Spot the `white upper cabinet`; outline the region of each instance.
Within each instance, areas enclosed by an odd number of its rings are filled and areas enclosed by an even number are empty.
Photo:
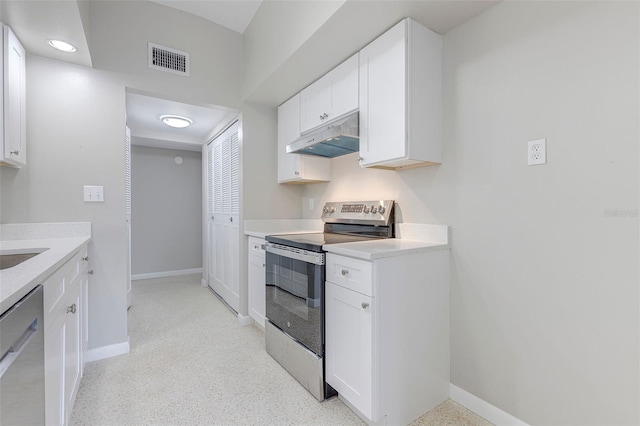
[[[329,159],[325,158],[306,155],[294,154],[286,154],[286,146],[291,143],[300,136],[300,103],[301,95],[298,93],[278,108],[278,183],[308,183],[325,181],[329,181],[331,172]]]
[[[436,164],[442,162],[442,115],[441,70],[442,42],[440,36],[407,17],[360,51],[359,83],[360,127],[360,165],[366,167],[395,168]]]
[[[1,24],[2,30],[2,52],[0,56],[2,60],[3,77],[2,96],[3,101],[0,106],[0,114],[2,121],[0,128],[0,137],[2,141],[2,151],[0,155],[0,164],[18,167],[26,164],[26,101],[25,97],[26,89],[26,77],[25,72],[26,68],[25,51],[12,30],[8,27]]]
[[[304,133],[323,124],[334,120],[358,109],[358,54],[356,53],[301,92],[300,107],[300,131]]]

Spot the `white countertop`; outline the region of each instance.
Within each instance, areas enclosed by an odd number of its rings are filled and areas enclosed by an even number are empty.
[[[28,252],[32,249],[48,249],[18,265],[0,271],[0,313],[4,312],[28,293],[72,257],[80,248],[91,240],[90,223],[83,223],[79,226],[69,228],[68,224],[42,224],[41,231],[42,238],[37,238],[38,232],[37,228],[39,224],[31,224],[3,225],[0,234],[3,239],[0,243],[0,251],[12,253],[23,253]],[[20,239],[20,234],[27,238]],[[58,231],[51,231],[57,227]],[[20,226],[24,226],[21,231]]]
[[[324,245],[323,249],[330,253],[342,255],[365,260],[374,260],[384,258],[407,255],[411,254],[437,250],[449,249],[449,245],[441,242],[435,242],[392,238],[367,241]]]
[[[357,242],[324,245],[323,249],[328,252],[366,260],[371,260],[437,250],[444,250],[450,248],[449,226],[445,225],[417,224],[412,223],[396,223],[396,238]],[[245,220],[245,234],[256,237],[263,238],[267,235],[273,235],[293,233],[322,232],[323,222],[319,220],[294,220]]]

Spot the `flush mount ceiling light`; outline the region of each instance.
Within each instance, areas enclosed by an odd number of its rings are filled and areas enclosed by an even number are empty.
[[[164,115],[160,117],[163,123],[171,127],[178,128],[183,128],[187,127],[193,123],[191,119],[184,117],[173,115]]]
[[[49,39],[48,41],[49,45],[58,50],[69,53],[77,52],[77,48],[73,45],[67,42],[60,40],[53,39]]]

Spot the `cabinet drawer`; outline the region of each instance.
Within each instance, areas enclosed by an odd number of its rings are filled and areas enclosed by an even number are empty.
[[[373,296],[372,281],[373,264],[369,262],[342,256],[328,253],[326,259],[326,280],[333,283],[366,295]]]
[[[249,248],[248,246],[248,251],[249,255],[255,255],[263,257],[265,256],[265,252],[264,248],[265,240],[255,237],[249,237],[248,242]]]

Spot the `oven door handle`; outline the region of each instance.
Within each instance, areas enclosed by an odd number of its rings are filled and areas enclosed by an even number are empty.
[[[273,243],[267,242],[266,245],[266,252],[288,258],[318,265],[325,265],[325,253],[319,253]]]

